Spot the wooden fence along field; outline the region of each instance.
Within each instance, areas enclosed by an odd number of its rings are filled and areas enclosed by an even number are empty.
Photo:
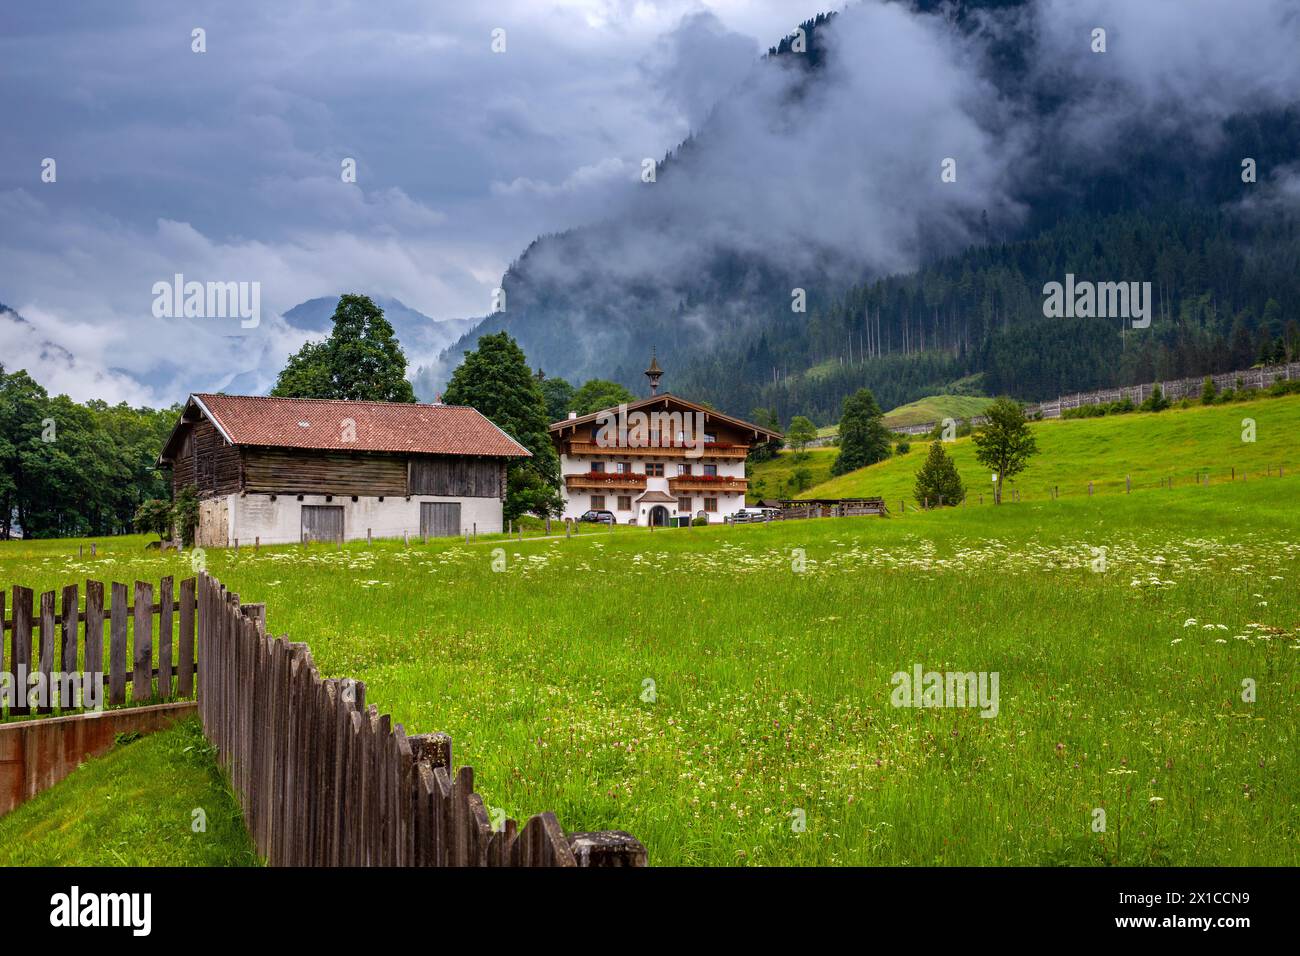
[[[132,601],[126,584],[113,583],[107,592],[111,602],[105,606],[105,584],[95,581],[86,581],[84,610],[77,584],[36,596],[30,588],[13,586],[8,614],[5,593],[0,590],[0,673],[11,674],[13,697],[7,716],[22,716],[70,709],[71,701],[56,701],[56,695],[68,676],[77,675],[83,683],[98,678],[106,681],[104,705],[120,705],[128,702],[127,685],[131,685],[130,703],[191,697],[194,691],[196,578],[181,580],[178,597],[171,577],[165,577],[156,588],[150,583],[136,581]],[[26,693],[28,675],[39,674],[40,685],[48,689],[46,702],[35,707]],[[105,623],[108,627],[108,645],[105,649]]]
[[[199,709],[206,737],[215,745],[243,809],[245,820],[259,852],[275,866],[644,866],[647,850],[622,831],[565,834],[553,813],[536,814],[521,830],[513,820],[500,820],[495,828],[481,797],[474,792],[472,768],[453,771],[451,741],[444,733],[411,736],[366,701],[363,682],[321,678],[307,645],[265,635],[265,606],[245,604],[206,573],[198,583]]]
[[[1206,375],[1187,378],[1075,393],[1058,397],[1055,401],[1025,405],[1026,416],[1046,419],[1061,418],[1063,410],[1121,401],[1126,398],[1139,405],[1153,394],[1155,386],[1160,386],[1164,397],[1172,402],[1188,398],[1199,399]],[[1217,392],[1229,389],[1254,390],[1266,388],[1278,381],[1300,380],[1300,363],[1292,363],[1262,367],[1207,376],[1213,379]],[[935,421],[891,428],[896,433],[912,435],[928,434],[941,424]],[[988,420],[983,416],[974,416],[968,419],[973,427],[983,424]],[[830,437],[812,442],[809,446],[829,444],[834,440]]]
[[[875,516],[887,516],[889,512],[884,499],[879,497],[864,498],[824,499],[782,499],[780,513],[776,516],[777,520],[789,520],[834,517]]]

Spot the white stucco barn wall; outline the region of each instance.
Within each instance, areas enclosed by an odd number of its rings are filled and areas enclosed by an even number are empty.
[[[237,538],[242,545],[250,545],[258,538],[263,545],[298,543],[301,539],[301,518],[303,505],[335,505],[344,508],[344,540],[366,539],[368,530],[374,538],[399,538],[408,532],[413,538],[420,534],[421,502],[458,502],[461,506],[461,533],[475,530],[479,533],[500,533],[503,529],[503,503],[499,498],[451,497],[424,495],[379,497],[361,496],[354,502],[349,496],[334,496],[328,502],[325,495],[303,495],[301,502],[296,495],[233,494],[202,502],[216,514],[225,505],[227,541],[200,540],[196,543],[204,547],[230,546]]]

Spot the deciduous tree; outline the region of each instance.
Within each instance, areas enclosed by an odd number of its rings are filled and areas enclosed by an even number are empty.
[[[976,450],[976,458],[998,477],[994,487],[994,502],[1000,504],[1005,481],[1024,470],[1030,457],[1037,452],[1036,440],[1024,416],[1022,406],[1012,399],[1003,397],[997,400],[984,411],[987,421],[972,437]]]

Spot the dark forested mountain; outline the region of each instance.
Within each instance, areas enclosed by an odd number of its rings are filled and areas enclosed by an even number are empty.
[[[803,413],[823,423],[836,419],[843,396],[865,385],[888,407],[948,389],[955,380],[977,375],[980,391],[1038,401],[1071,391],[1246,368],[1258,361],[1294,360],[1300,349],[1300,222],[1294,217],[1259,222],[1237,212],[1182,206],[1102,215],[1074,214],[1030,240],[975,248],[905,276],[893,276],[849,288],[839,300],[798,322],[771,323],[750,343],[686,365],[676,387],[722,406],[774,408],[782,420]],[[1152,327],[1139,331],[1120,318],[1044,318],[1042,287],[1067,275],[1151,281]]]
[[[444,377],[481,333],[505,329],[518,339],[533,364],[574,381],[597,375],[637,388],[651,346],[669,371],[670,387],[741,415],[759,406],[829,422],[845,396],[866,384],[887,408],[962,381],[1029,399],[1108,384],[1217,371],[1300,350],[1300,74],[1272,34],[1286,27],[1284,4],[1261,3],[1218,22],[1116,20],[1099,48],[1092,21],[1061,3],[918,1],[862,4],[810,22],[772,48],[694,134],[658,166],[656,181],[635,187],[605,221],[536,240],[503,277],[507,305],[450,347],[426,378]],[[1151,282],[1152,327],[1134,330],[1118,319],[1046,318],[1042,287],[1069,274],[1095,282]],[[793,310],[797,289],[806,299],[806,311]]]

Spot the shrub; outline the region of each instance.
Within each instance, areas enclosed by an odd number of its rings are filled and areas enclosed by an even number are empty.
[[[940,502],[946,506],[955,506],[965,497],[965,489],[952,459],[945,451],[942,442],[932,442],[925,462],[917,473],[914,495],[918,503],[932,507],[939,506]]]
[[[692,526],[703,526],[708,524],[708,518],[705,516],[698,515],[691,520]]]
[[[1207,376],[1204,380],[1201,395],[1201,403],[1205,405],[1209,405],[1214,403],[1217,391],[1214,381],[1212,376]]]
[[[895,450],[897,455],[907,455],[910,451],[910,443],[907,441],[898,441]]]
[[[1109,403],[1101,403],[1094,405],[1085,405],[1074,408],[1063,409],[1061,417],[1070,419],[1100,417],[1111,415],[1123,414],[1135,411],[1137,407],[1130,398],[1126,397],[1118,401]]]
[[[173,509],[170,503],[161,499],[149,499],[142,503],[135,512],[134,523],[136,530],[142,533],[153,533],[159,536],[160,542],[170,539],[173,521]]]
[[[186,486],[176,495],[172,512],[175,524],[185,547],[192,547],[199,518],[199,502],[197,490],[194,486]]]
[[[1165,397],[1159,384],[1155,384],[1151,394],[1140,406],[1141,410],[1149,412],[1159,412],[1170,408],[1170,401]]]

